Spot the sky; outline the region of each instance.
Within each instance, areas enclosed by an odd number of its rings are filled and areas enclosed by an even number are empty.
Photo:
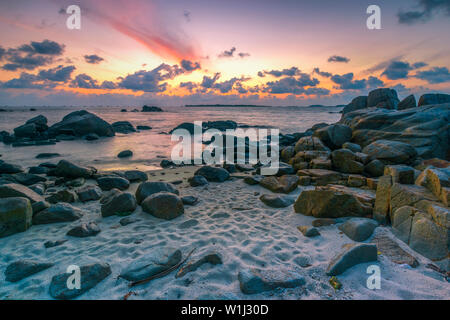
[[[330,105],[347,104],[355,97],[381,87],[396,88],[400,99],[414,93],[417,97],[426,92],[450,92],[450,0],[399,0],[395,1],[333,0],[312,1],[292,0],[113,0],[81,1],[41,0],[0,1],[0,106],[65,105],[111,105],[116,106],[208,104],[307,105],[317,104]],[[66,12],[69,5],[77,5],[81,10],[81,29],[69,29],[65,22],[72,16]],[[370,15],[366,10],[371,4],[380,7],[381,29],[368,29],[366,22]]]

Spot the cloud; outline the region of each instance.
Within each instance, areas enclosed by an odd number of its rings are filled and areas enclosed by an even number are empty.
[[[201,87],[206,88],[212,88],[215,83],[220,77],[220,73],[214,73],[216,74],[212,77],[204,76],[202,81],[200,85]]]
[[[187,82],[181,82],[179,85],[180,88],[185,88],[190,92],[191,92],[196,88],[199,86],[195,83],[191,81]]]
[[[189,72],[193,71],[197,69],[201,69],[200,63],[198,62],[193,62],[185,59],[181,61],[181,67],[185,70]]]
[[[375,88],[380,87],[384,85],[383,81],[375,77],[371,76],[367,79],[354,79],[354,73],[348,73],[343,75],[334,75],[330,78],[334,83],[338,85],[337,88],[343,90],[361,90],[369,88]]]
[[[230,50],[225,50],[217,56],[220,58],[229,58],[233,57],[234,53],[236,50],[235,46],[234,48],[233,46]]]
[[[115,89],[119,86],[117,84],[111,81],[103,81],[103,82],[100,87],[102,89]]]
[[[238,56],[241,58],[245,58],[250,56],[250,54],[249,53],[245,53],[241,52],[237,54],[239,55]]]
[[[23,72],[21,74],[19,78],[15,78],[5,82],[0,82],[0,87],[7,89],[44,89],[48,87],[48,86],[49,85],[38,82],[41,80],[38,76],[31,74]]]
[[[67,82],[71,77],[72,72],[76,69],[74,66],[69,66],[65,67],[61,65],[51,69],[45,70],[41,70],[38,74],[39,78],[45,80],[53,81],[58,82]]]
[[[292,68],[279,70],[263,71],[263,74],[267,75],[271,75],[275,77],[289,76],[293,76],[298,75],[302,72],[296,67],[290,67]],[[258,73],[258,74],[260,77],[262,76]]]
[[[435,84],[447,82],[450,82],[450,74],[449,70],[445,67],[435,67],[425,71],[420,71],[416,73],[415,77],[419,79],[424,80],[431,84]]]
[[[76,88],[93,89],[99,89],[100,87],[98,84],[97,80],[93,79],[92,77],[88,75],[83,73],[76,76],[74,80],[71,81],[70,87]]]
[[[428,21],[433,18],[436,13],[441,12],[450,17],[450,0],[419,0],[418,3],[419,10],[403,11],[399,11],[397,15],[399,24],[404,24],[411,25],[419,22],[424,23]]]
[[[332,76],[332,74],[328,72],[322,71],[318,68],[314,68],[313,71],[313,75],[314,73],[319,75],[320,75],[320,76],[328,78]]]
[[[1,62],[6,51],[3,47],[0,46],[0,60]]]
[[[84,58],[87,63],[92,64],[98,64],[103,61],[105,59],[97,55],[93,54],[94,55],[84,55]]]
[[[405,79],[409,77],[409,71],[421,68],[427,65],[425,62],[418,62],[411,65],[409,62],[399,61],[392,61],[386,68],[382,74],[380,75],[385,75],[388,79],[392,80]]]
[[[39,67],[45,66],[53,63],[55,57],[62,55],[64,51],[64,45],[48,40],[44,40],[41,42],[36,42],[34,41],[29,44],[24,44],[16,48],[3,49],[2,57],[6,62],[1,68],[7,71],[16,71],[22,69],[29,70],[33,70]]]
[[[243,82],[251,79],[243,77],[239,78],[234,77],[230,79],[219,83],[215,83],[212,88],[218,89],[222,94],[227,93],[228,93],[233,90],[233,88],[235,85],[241,88],[241,91],[243,91],[242,85],[242,81]]]
[[[340,62],[347,63],[351,60],[349,58],[342,56],[335,55],[333,56],[332,56],[328,58],[328,62]]]
[[[183,15],[186,21],[186,22],[190,22],[191,20],[191,12],[187,10],[184,10]]]
[[[289,93],[298,95],[299,94],[307,94],[313,90],[305,89],[307,85],[313,87],[320,83],[318,79],[309,77],[311,76],[302,72],[299,77],[288,76],[279,80],[267,82],[263,91],[268,92],[274,94],[282,94]],[[325,89],[320,92],[325,92]],[[319,92],[317,89],[315,92]]]

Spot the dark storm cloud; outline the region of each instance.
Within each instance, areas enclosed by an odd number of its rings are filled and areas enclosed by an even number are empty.
[[[17,52],[7,52],[6,57],[7,63],[2,66],[2,69],[8,71],[16,71],[20,69],[33,70],[39,67],[45,66],[52,63],[53,59],[50,57],[39,55],[28,54],[26,55],[22,55]]]
[[[90,76],[86,74],[80,74],[76,76],[74,80],[72,80],[70,86],[74,88],[94,89],[96,89],[100,88],[97,81]]]
[[[398,12],[397,16],[399,23],[411,25],[420,22],[424,23],[430,20],[436,13],[440,12],[446,15],[446,16],[450,16],[450,0],[419,0],[418,3],[419,10],[402,11]]]
[[[61,65],[51,69],[45,70],[41,70],[38,74],[39,78],[46,80],[57,82],[64,82],[68,81],[71,77],[72,72],[76,69],[74,66],[69,66],[65,67]]]
[[[351,60],[349,58],[342,56],[335,55],[333,56],[332,56],[328,58],[328,62],[340,62],[347,63]]]
[[[193,71],[197,69],[201,69],[200,63],[198,62],[193,62],[185,59],[181,61],[181,66],[184,70],[189,71],[187,72]]]
[[[425,62],[418,62],[411,65],[409,62],[399,61],[392,61],[386,68],[382,74],[383,75],[385,75],[388,79],[392,80],[405,79],[409,77],[409,72],[412,70],[416,69],[421,68],[427,65]]]
[[[431,84],[435,84],[447,82],[450,82],[450,74],[449,70],[445,67],[434,67],[429,70],[421,71],[417,72],[415,76],[415,77],[419,79],[424,80]]]
[[[105,59],[97,55],[93,54],[94,55],[84,55],[84,58],[87,63],[92,64],[98,64],[103,61]]]
[[[62,45],[54,41],[48,40],[47,39],[41,42],[36,42],[34,41],[29,44],[26,44],[19,47],[18,50],[24,52],[33,54],[52,55],[61,55],[64,51],[64,45]]]

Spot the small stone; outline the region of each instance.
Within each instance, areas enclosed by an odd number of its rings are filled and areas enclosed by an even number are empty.
[[[320,218],[312,221],[312,226],[316,227],[320,227],[333,225],[336,224],[336,220],[331,218]]]
[[[308,226],[300,226],[296,228],[306,237],[312,237],[319,236],[320,234],[319,230],[317,228]]]
[[[133,152],[130,150],[123,150],[125,151],[121,151],[117,156],[119,158],[126,158],[131,157],[133,156]]]
[[[259,199],[265,204],[268,206],[275,208],[282,208],[287,207],[293,204],[296,201],[292,197],[279,195],[275,195],[263,194]]]
[[[148,180],[148,178],[147,173],[137,170],[130,170],[124,172],[124,176],[128,181],[133,182],[139,182],[137,181],[143,182]]]
[[[113,215],[117,215],[121,216],[128,215],[132,213],[136,210],[137,206],[137,202],[133,194],[118,192],[120,193],[115,193],[106,201],[101,206],[101,212],[103,217],[108,217]]]
[[[379,224],[374,220],[365,218],[351,218],[341,225],[338,228],[351,239],[355,241],[360,242],[367,240],[372,234],[375,229]]]
[[[198,202],[198,198],[193,196],[185,196],[181,198],[184,205],[190,205],[190,206],[194,205]]]
[[[68,241],[65,239],[61,240],[57,240],[53,241],[50,240],[45,242],[44,245],[45,248],[50,248],[58,246],[63,244]]]
[[[61,190],[53,194],[45,199],[47,201],[53,204],[60,203],[58,202],[72,203],[76,201],[77,197],[75,193],[66,189],[65,190]]]
[[[67,235],[75,237],[79,237],[81,238],[95,236],[101,231],[97,224],[95,222],[91,222],[89,223],[83,223],[80,225],[73,228],[67,232]]]
[[[199,169],[195,172],[195,175],[200,175],[205,177],[208,181],[213,182],[223,182],[228,179],[230,175],[228,171],[222,168],[208,166],[204,166]]]
[[[97,180],[100,188],[104,191],[108,191],[115,188],[116,189],[123,190],[121,191],[128,189],[130,184],[128,180],[124,178],[118,177],[102,177],[98,179]]]
[[[93,186],[86,186],[76,191],[78,196],[79,200],[83,202],[94,201],[96,201],[100,199],[102,195],[101,189],[99,187]]]
[[[206,185],[208,184],[208,180],[204,177],[200,175],[196,175],[188,179],[189,184],[193,187],[201,186]]]
[[[177,195],[180,193],[179,192],[172,184],[164,182],[144,182],[139,185],[139,186],[136,192],[136,199],[139,205],[140,204],[145,200],[145,199],[151,195],[162,191],[172,193]]]

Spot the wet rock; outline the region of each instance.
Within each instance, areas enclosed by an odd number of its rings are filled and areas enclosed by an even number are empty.
[[[33,214],[31,205],[29,200],[25,198],[15,197],[12,197],[4,199],[0,199],[0,238],[4,237],[20,232],[24,232],[31,226],[32,222],[32,216]]]
[[[343,273],[350,268],[358,264],[375,261],[377,261],[377,246],[374,244],[370,244],[360,243],[358,244],[348,244],[343,246],[343,251],[336,255],[330,262],[326,271],[327,275],[331,276],[335,276],[339,275]]]
[[[72,274],[64,272],[64,273],[54,276],[51,281],[49,292],[52,297],[56,299],[72,299],[81,295],[94,287],[106,278],[111,274],[111,269],[108,263],[95,263],[90,265],[80,266],[80,273],[82,281],[81,289],[69,289],[67,285],[67,281]]]
[[[266,291],[270,291],[279,288],[294,288],[302,286],[306,283],[305,278],[297,273],[286,269],[267,270],[249,269],[244,269],[239,272],[238,277],[241,291],[245,294],[257,294]]]
[[[411,94],[405,98],[400,102],[399,103],[397,107],[398,110],[402,110],[406,109],[415,108],[417,105],[415,97]]]
[[[1,160],[0,161],[0,174],[11,174],[20,173],[24,171],[19,165],[15,165],[7,163]]]
[[[160,192],[151,195],[144,200],[141,205],[143,210],[144,211],[156,217],[161,219],[170,220],[176,218],[184,213],[184,208],[183,203],[180,197],[175,194],[167,192]]]
[[[88,223],[84,223],[69,230],[67,233],[68,236],[78,237],[80,238],[96,236],[97,234],[101,232],[100,228],[98,226],[95,222],[90,222]]]
[[[320,235],[320,234],[319,230],[315,227],[305,226],[300,226],[296,228],[306,237],[315,237]]]
[[[222,258],[222,257],[219,253],[213,252],[209,252],[211,253],[207,253],[203,256],[193,261],[190,261],[184,266],[179,270],[176,276],[178,278],[182,277],[187,274],[187,273],[196,271],[198,268],[205,264],[215,265],[219,265],[223,263]]]
[[[167,168],[174,167],[177,165],[174,162],[166,159],[165,159],[160,162],[160,166],[163,168]]]
[[[136,217],[130,217],[128,216],[123,218],[119,220],[120,225],[125,226],[139,221],[141,220],[134,218]]]
[[[50,240],[45,242],[44,245],[45,248],[52,248],[63,244],[68,241],[65,239],[61,240],[56,240],[54,241]]]
[[[35,124],[31,123],[32,124],[25,124],[14,129],[14,133],[15,137],[20,138],[30,138],[32,139],[37,137],[38,135],[38,133],[37,128]]]
[[[82,216],[81,210],[70,205],[66,203],[60,203],[52,206],[40,212],[36,213],[33,217],[33,225],[42,224],[46,224],[64,222],[70,222],[75,221],[81,218]]]
[[[342,148],[350,150],[355,153],[360,152],[361,152],[362,149],[360,145],[354,143],[348,142],[347,142],[342,145]]]
[[[136,210],[137,206],[136,198],[132,194],[128,193],[124,193],[120,192],[111,197],[109,200],[101,205],[101,212],[103,217],[106,217],[114,215],[118,215],[122,216],[125,215],[130,214]]]
[[[141,131],[147,130],[151,130],[152,128],[152,127],[144,125],[139,125],[135,128],[138,130],[143,130]]]
[[[297,188],[299,178],[297,177],[299,176],[291,175],[283,175],[282,177],[278,178],[273,176],[269,176],[265,177],[260,181],[260,185],[265,188],[277,193],[285,193],[287,194],[293,191]]]
[[[130,122],[126,121],[120,121],[112,123],[112,126],[115,132],[118,133],[126,134],[134,132],[136,132],[136,130]]]
[[[49,170],[48,168],[44,167],[36,166],[38,167],[30,167],[28,173],[33,174],[47,174]]]
[[[206,185],[208,184],[208,181],[204,176],[200,175],[194,175],[194,176],[189,178],[188,181],[190,185],[190,186],[194,187]]]
[[[190,205],[190,206],[194,205],[198,202],[198,198],[193,196],[185,196],[181,198],[184,205]]]
[[[32,275],[47,269],[53,266],[53,263],[48,263],[36,261],[35,260],[23,259],[24,260],[19,260],[12,263],[8,265],[5,271],[5,280],[11,282],[17,282]]]
[[[12,175],[13,179],[18,183],[22,185],[29,186],[36,184],[40,182],[45,182],[47,179],[41,176],[35,174],[27,173],[18,173]]]
[[[31,203],[32,204],[36,202],[43,201],[44,199],[38,194],[29,188],[25,186],[18,184],[13,183],[9,183],[9,184],[0,185],[0,198],[21,197],[29,199]]]
[[[66,182],[65,183],[66,186],[72,188],[76,187],[80,187],[84,185],[86,181],[84,178],[78,178],[76,179],[70,180]]]
[[[367,240],[372,234],[375,229],[378,225],[378,223],[372,219],[362,218],[351,218],[339,226],[338,228],[351,239],[355,241],[360,242]]]
[[[385,166],[383,162],[379,160],[376,159],[371,161],[366,165],[365,164],[364,171],[367,173],[371,176],[374,177],[379,177],[383,175],[384,173],[384,168]]]
[[[62,156],[58,153],[41,153],[35,156],[36,159],[46,159],[51,158],[58,157]]]
[[[66,189],[57,192],[46,198],[46,201],[50,202],[51,204],[55,204],[60,202],[71,203],[75,202],[77,199],[77,197],[75,193]]]
[[[140,204],[148,197],[156,193],[161,192],[167,192],[179,195],[179,192],[172,184],[164,182],[145,182],[141,184],[140,184],[136,192],[136,199],[138,203],[139,204]]]
[[[263,194],[259,199],[265,204],[270,207],[277,208],[282,208],[287,207],[293,204],[296,201],[292,197],[279,195],[275,195]]]
[[[124,176],[128,181],[133,182],[143,182],[148,180],[148,176],[147,173],[137,170],[130,170],[124,172]]]
[[[38,115],[38,116],[32,118],[27,121],[26,120],[26,124],[34,124],[36,128],[37,131],[40,132],[46,131],[48,128],[47,123],[48,121],[46,117],[42,115]]]
[[[81,137],[92,133],[96,134],[101,137],[111,137],[115,135],[113,127],[108,123],[97,116],[85,110],[80,111],[76,111],[69,114],[64,117],[61,122],[59,122],[50,127],[48,131],[51,136],[56,136],[60,134],[72,133],[73,136]]]
[[[82,137],[84,140],[88,141],[92,141],[99,140],[100,138],[97,134],[93,133],[89,133],[91,134],[88,134]]]
[[[69,178],[70,179],[83,178],[87,179],[92,177],[92,176],[95,172],[95,170],[91,168],[82,167],[72,163],[66,160],[63,160],[59,161],[56,167],[52,173],[56,176],[61,177]]]
[[[352,129],[346,125],[340,124],[334,124],[329,126],[319,129],[314,132],[313,136],[317,137],[328,147],[333,150],[336,149],[341,148],[343,144],[351,140],[352,134]]]
[[[100,188],[104,191],[108,191],[115,188],[116,189],[123,190],[121,191],[128,189],[130,185],[129,181],[127,179],[119,177],[102,177],[96,180]]]
[[[251,175],[253,176],[248,176],[243,179],[244,182],[249,185],[255,185],[259,184],[264,177],[265,176],[257,175]]]
[[[125,151],[121,151],[117,156],[119,158],[128,158],[133,156],[133,152],[130,150],[123,150]]]
[[[207,166],[203,166],[195,172],[195,175],[199,175],[204,177],[210,182],[223,182],[228,179],[230,175],[228,171],[222,168]]]
[[[359,96],[355,98],[354,98],[348,105],[344,107],[343,112],[344,114],[347,113],[358,110],[367,108],[367,96]]]
[[[126,280],[135,282],[149,278],[167,270],[176,265],[180,262],[182,258],[182,254],[180,250],[173,248],[167,247],[162,248],[158,248],[143,256],[135,260],[122,271],[119,277],[126,279]]]
[[[50,207],[51,206],[50,203],[49,203],[45,201],[38,201],[40,202],[35,202],[32,206],[33,215],[46,209]]]
[[[417,152],[411,145],[404,143],[396,141],[383,140],[379,140],[372,143],[363,149],[363,152],[369,155],[373,159],[377,159],[382,161],[388,164],[406,164],[410,163],[415,160],[417,156]]]
[[[89,185],[91,186],[86,186],[82,188],[81,188],[76,191],[79,199],[81,202],[96,201],[100,199],[102,195],[102,192],[100,188],[95,186]]]

